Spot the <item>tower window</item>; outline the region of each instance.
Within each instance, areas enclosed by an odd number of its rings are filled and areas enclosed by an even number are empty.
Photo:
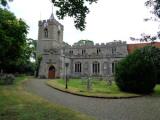
[[[47,38],[48,38],[48,29],[44,29],[44,37]]]

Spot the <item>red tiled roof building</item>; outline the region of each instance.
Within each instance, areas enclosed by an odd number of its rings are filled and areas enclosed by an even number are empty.
[[[136,49],[145,47],[145,46],[153,44],[152,45],[159,48],[160,48],[160,42],[155,42],[153,43],[141,43],[131,44],[127,44],[127,49],[129,54],[135,51]]]

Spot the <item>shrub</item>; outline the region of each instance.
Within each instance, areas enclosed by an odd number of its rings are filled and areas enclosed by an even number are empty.
[[[150,52],[151,50],[150,55],[151,53],[150,57],[151,55],[153,62],[154,60],[154,64],[156,68],[157,76],[157,83],[159,83],[160,85],[160,48],[157,48],[152,46],[152,48],[150,45]]]
[[[157,84],[160,84],[160,69],[157,74],[158,74],[157,77]]]
[[[116,83],[121,90],[124,91],[138,93],[148,93],[152,92],[156,84],[157,72],[156,61],[157,63],[155,54],[156,56],[155,50],[156,52],[158,48],[152,47],[153,46],[149,46],[139,49],[138,48],[135,52],[129,55],[124,59],[117,64],[116,68],[115,79]]]
[[[155,53],[154,57],[155,56],[154,58],[155,64],[157,71],[157,83],[160,84],[160,49],[158,49]]]

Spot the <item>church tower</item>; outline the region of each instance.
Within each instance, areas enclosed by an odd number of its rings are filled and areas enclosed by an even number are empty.
[[[62,53],[61,49],[63,42],[63,25],[58,22],[54,17],[53,12],[52,13],[49,19],[47,20],[39,21],[38,26],[39,27],[38,34],[37,54],[37,56],[42,56],[42,60],[40,66],[39,73],[39,77],[44,78],[55,78],[60,77],[60,69],[62,65],[61,61],[61,57]]]

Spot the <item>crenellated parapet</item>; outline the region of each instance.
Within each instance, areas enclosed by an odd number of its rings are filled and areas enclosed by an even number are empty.
[[[114,47],[118,46],[116,47],[120,46],[127,45],[126,41],[122,41],[118,40],[120,41],[115,41],[106,43],[102,43],[100,45],[99,43],[93,44],[87,44],[81,45],[77,44],[71,45],[68,44],[64,46],[64,47],[72,49],[71,48],[75,49],[73,48],[97,48],[110,47]]]
[[[59,29],[64,30],[64,26],[59,22],[55,19],[48,19],[46,20],[40,20],[38,23],[39,26],[45,26],[43,27],[50,25],[54,25],[62,27]]]
[[[71,46],[69,44],[65,43],[64,47],[63,45],[63,51],[64,49],[63,53],[67,56],[69,56],[75,58],[89,58],[108,57],[106,58],[111,57],[109,58],[114,57],[112,58],[117,57],[124,57],[128,54],[127,49],[127,43],[124,41],[112,41],[114,42],[105,43],[97,44],[99,43],[87,45],[88,44],[75,44]]]

